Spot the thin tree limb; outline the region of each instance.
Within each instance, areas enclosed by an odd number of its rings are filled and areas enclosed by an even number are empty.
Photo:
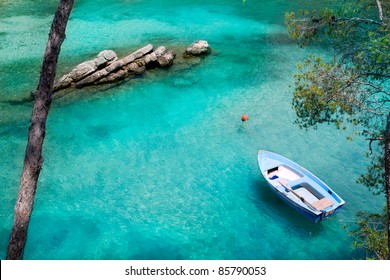
[[[378,8],[378,16],[381,22],[382,20],[383,22],[383,12],[381,2],[379,0],[375,0],[376,2],[376,4]]]
[[[351,17],[349,18],[334,18],[330,21],[324,22],[321,21],[324,19],[315,19],[315,21],[314,22],[312,18],[303,18],[295,19],[291,20],[291,22],[295,22],[302,23],[306,24],[315,22],[316,23],[321,23],[319,24],[309,26],[305,26],[305,28],[310,29],[317,29],[326,25],[329,24],[341,21],[342,22],[354,22],[367,23],[377,25],[385,25],[383,22],[370,19],[366,18],[355,17]]]

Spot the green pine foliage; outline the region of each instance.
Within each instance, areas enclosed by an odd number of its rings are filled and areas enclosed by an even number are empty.
[[[362,212],[358,212],[356,215],[357,218],[356,227],[354,230],[350,230],[345,227],[350,236],[352,236],[354,241],[354,246],[359,249],[361,249],[366,253],[365,258],[368,259],[378,259],[382,260],[387,259],[388,254],[389,250],[387,246],[387,229],[386,225],[387,209],[385,208],[382,214],[377,213],[371,214]]]
[[[285,18],[289,34],[302,47],[313,41],[321,41],[331,46],[334,56],[329,62],[314,54],[307,57],[298,67],[298,73],[294,74],[293,96],[292,105],[297,114],[296,123],[303,128],[316,127],[321,123],[334,124],[338,129],[354,128],[354,133],[364,136],[369,142],[369,150],[367,154],[370,164],[367,168],[367,172],[359,177],[357,182],[365,185],[375,194],[385,194],[384,145],[384,134],[386,126],[386,120],[390,113],[390,0],[360,0],[356,1],[346,0],[337,2],[330,8],[326,8],[319,11],[303,11],[286,13]],[[356,239],[355,246],[366,250],[369,258],[386,258],[388,252],[386,223],[387,225],[387,210],[382,214],[357,213],[356,229],[348,232]]]

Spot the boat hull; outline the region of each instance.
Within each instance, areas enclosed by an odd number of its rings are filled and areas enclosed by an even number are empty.
[[[273,192],[282,200],[289,206],[308,219],[316,223],[321,221],[338,213],[341,209],[343,205],[341,205],[338,207],[331,213],[327,215],[324,213],[317,215],[312,212],[308,211],[305,209],[294,203],[289,199],[288,199],[283,195],[276,191],[275,190],[272,185],[268,184],[268,185]]]

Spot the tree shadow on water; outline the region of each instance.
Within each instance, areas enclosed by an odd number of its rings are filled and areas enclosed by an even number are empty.
[[[0,101],[1,104],[4,104],[12,106],[25,106],[32,107],[33,101],[34,101],[34,97],[32,95],[28,95],[21,98],[15,99],[8,99]]]

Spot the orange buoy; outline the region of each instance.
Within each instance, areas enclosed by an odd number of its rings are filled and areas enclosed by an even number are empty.
[[[249,118],[248,117],[246,114],[244,114],[241,119],[243,122],[248,121]]]

